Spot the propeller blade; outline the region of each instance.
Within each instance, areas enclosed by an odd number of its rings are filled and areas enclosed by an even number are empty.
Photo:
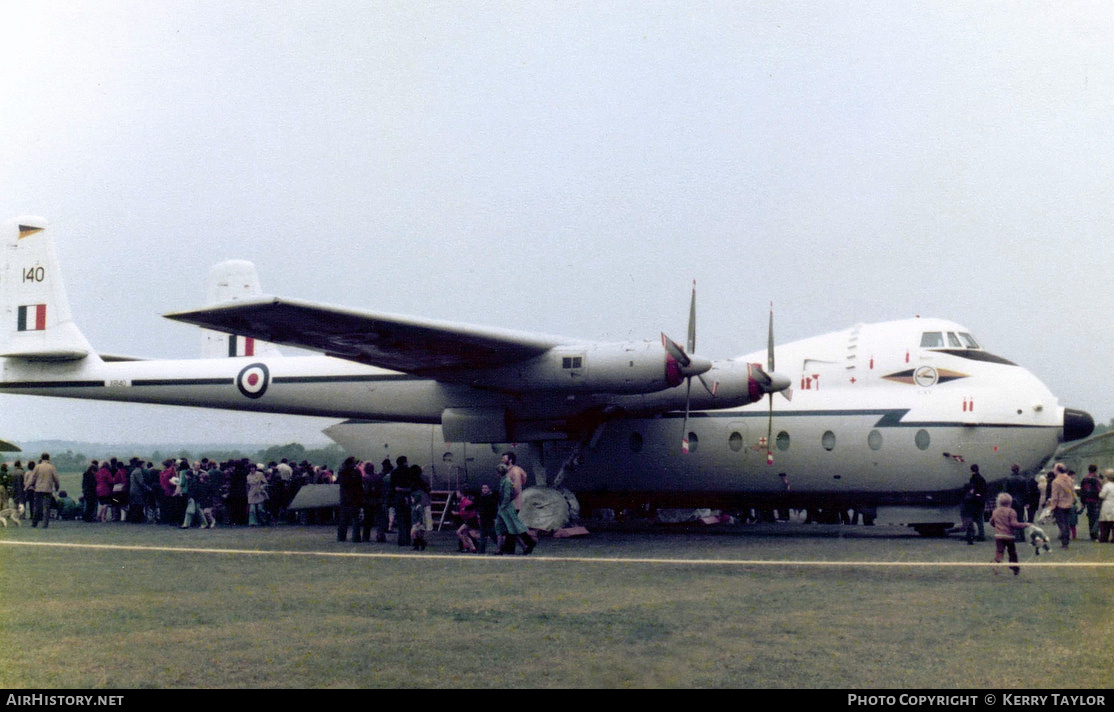
[[[661,337],[663,346],[668,354],[683,368],[688,367],[691,363],[691,359],[687,353],[675,342],[662,332]]]
[[[692,377],[709,371],[712,367],[712,362],[705,358],[688,354],[676,343],[663,333],[661,335],[663,346],[666,352],[667,359],[667,373],[672,363],[677,367],[672,375],[671,386],[680,385],[680,377]]]
[[[791,383],[789,378],[775,372],[774,339],[774,322],[773,305],[771,300],[770,307],[768,334],[768,371],[762,374],[766,378],[765,383],[760,384],[762,388],[768,395],[769,406],[768,415],[767,454],[767,465],[773,465],[772,417],[773,413],[773,392],[780,392],[784,394],[790,387]]]
[[[771,392],[768,397],[769,401],[768,428],[767,441],[767,465],[773,465],[772,444],[772,424],[773,402],[773,395]]]
[[[682,454],[689,454],[690,450],[690,445],[687,428],[687,420],[688,422],[690,408],[691,384],[692,378],[686,379],[687,384],[685,413],[682,428]]]
[[[696,347],[696,283],[693,279],[692,294],[690,304],[690,311],[688,323],[687,342],[687,353],[695,353]]]
[[[772,373],[775,371],[774,347],[774,335],[773,312],[772,301],[770,304],[769,326],[768,333],[768,371]]]
[[[714,380],[709,386],[708,380],[702,375],[698,376],[701,383],[709,393],[711,395],[715,397],[717,393],[719,382]]]

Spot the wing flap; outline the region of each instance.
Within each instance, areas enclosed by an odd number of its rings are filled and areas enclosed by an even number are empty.
[[[366,312],[285,298],[263,297],[195,310],[166,314],[167,318],[214,330],[310,350],[369,365],[415,374],[503,366],[536,356],[568,340],[515,331],[382,313]]]

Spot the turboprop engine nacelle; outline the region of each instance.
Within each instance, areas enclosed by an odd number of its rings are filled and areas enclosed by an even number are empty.
[[[624,342],[625,343],[567,345],[552,349],[540,356],[510,367],[489,370],[477,373],[471,381],[472,385],[505,388],[508,382],[514,382],[522,391],[551,391],[614,394],[654,393],[676,386],[681,378],[699,375],[713,368],[710,360],[686,354],[684,360],[688,363],[681,363],[658,342],[650,341]]]
[[[788,378],[778,373],[768,374],[760,364],[748,363],[743,359],[715,360],[710,370],[701,375],[700,379],[705,385],[696,382],[691,389],[691,409],[696,410],[721,409],[743,406],[762,400],[771,392],[776,392],[788,387]],[[618,399],[615,404],[629,414],[638,415],[648,415],[666,410],[684,408],[684,385],[677,389],[650,393],[636,397]]]

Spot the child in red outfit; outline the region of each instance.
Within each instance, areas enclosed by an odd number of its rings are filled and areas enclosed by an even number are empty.
[[[996,507],[991,516],[990,523],[995,532],[996,553],[994,563],[1001,563],[1004,552],[1008,552],[1009,561],[1014,564],[1018,563],[1018,556],[1016,548],[1016,536],[1018,531],[1026,529],[1028,525],[1018,521],[1017,514],[1012,507],[1012,497],[1006,493],[1002,493],[997,496]],[[1017,566],[1009,566],[1015,576],[1019,574],[1021,568]],[[996,567],[994,573],[999,572]]]

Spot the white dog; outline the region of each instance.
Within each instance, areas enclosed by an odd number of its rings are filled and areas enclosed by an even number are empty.
[[[1051,551],[1049,544],[1049,540],[1045,532],[1038,526],[1031,524],[1024,530],[1026,538],[1034,548],[1035,555],[1039,557],[1042,548],[1047,553]]]
[[[4,528],[7,528],[9,520],[17,526],[21,526],[20,519],[24,511],[24,505],[19,503],[18,508],[7,508],[0,511],[0,524],[2,524]]]

